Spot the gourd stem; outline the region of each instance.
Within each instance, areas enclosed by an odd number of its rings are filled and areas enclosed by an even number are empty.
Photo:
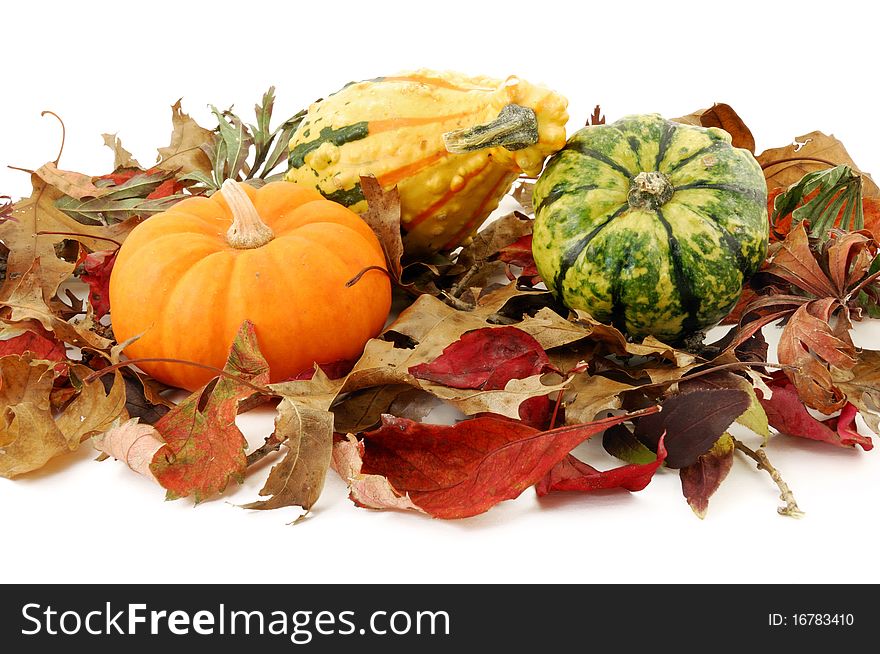
[[[220,191],[229,206],[233,216],[233,222],[227,232],[227,242],[236,249],[249,249],[261,247],[274,238],[274,232],[263,222],[250,198],[237,181],[227,179],[222,185]]]
[[[539,139],[537,118],[533,109],[514,104],[509,104],[503,108],[496,119],[486,124],[451,131],[444,134],[443,138],[447,151],[453,154],[459,154],[486,148],[499,146],[512,151],[523,149],[537,143]]]
[[[628,195],[628,203],[631,208],[636,209],[645,208],[653,210],[668,202],[673,195],[674,189],[666,175],[658,171],[641,172],[632,179],[631,186]]]

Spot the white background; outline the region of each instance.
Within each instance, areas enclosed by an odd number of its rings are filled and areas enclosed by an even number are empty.
[[[753,130],[760,149],[786,144],[794,137],[817,128],[840,137],[860,167],[880,174],[877,123],[877,10],[867,3],[553,2],[273,2],[153,2],[145,3],[4,3],[0,10],[3,96],[0,102],[0,163],[32,168],[56,157],[58,126],[39,112],[49,108],[62,115],[69,131],[61,168],[99,174],[110,171],[112,159],[99,134],[116,131],[142,164],[149,165],[170,136],[170,103],[183,96],[185,110],[210,127],[208,104],[235,105],[245,117],[268,85],[276,85],[278,119],[349,82],[422,66],[503,77],[511,73],[552,87],[570,98],[570,132],[580,127],[598,102],[611,120],[628,113],[657,112],[672,117],[721,101],[731,103]],[[875,559],[880,499],[880,452],[862,453],[781,436],[773,439],[767,452],[790,484],[807,516],[799,521],[776,516],[777,493],[768,476],[741,459],[712,502],[705,522],[695,518],[682,498],[677,473],[663,470],[643,493],[565,494],[538,501],[531,490],[479,517],[455,522],[357,509],[346,498],[345,486],[332,474],[311,519],[289,527],[298,511],[248,512],[233,506],[255,499],[266,468],[220,499],[193,508],[190,501],[163,502],[163,491],[116,462],[95,463],[89,446],[15,482],[0,479],[0,581],[217,582],[405,582],[880,581]],[[28,175],[0,167],[0,194],[29,195]],[[857,344],[880,349],[880,327],[862,324],[856,329]],[[247,416],[241,423],[254,443],[260,441],[271,419]],[[592,463],[612,465],[596,441],[583,451]]]

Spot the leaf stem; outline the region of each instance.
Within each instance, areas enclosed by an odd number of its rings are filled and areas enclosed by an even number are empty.
[[[247,455],[247,468],[252,466],[271,454],[279,450],[284,441],[278,439],[277,432],[274,432],[266,437],[263,445]]]
[[[734,438],[734,444],[736,449],[742,452],[747,456],[755,461],[759,470],[763,470],[767,472],[778,487],[780,491],[780,498],[785,502],[785,506],[778,507],[777,510],[780,515],[796,518],[801,518],[804,514],[799,508],[791,490],[778,471],[770,462],[763,448],[753,450],[740,441]]]
[[[789,157],[761,164],[762,171],[779,164],[797,162],[802,161],[826,164],[833,167],[838,165],[828,160],[814,157]]]
[[[47,116],[47,114],[52,116],[57,119],[61,126],[62,132],[62,138],[57,157],[54,161],[54,165],[58,166],[65,145],[66,137],[66,128],[64,123],[62,119],[54,112],[50,110],[45,110],[41,113],[41,117]]]

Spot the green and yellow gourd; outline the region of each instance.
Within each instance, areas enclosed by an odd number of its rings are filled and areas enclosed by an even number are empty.
[[[532,250],[538,270],[552,292],[569,308],[585,310],[598,320],[611,322],[633,336],[651,335],[671,343],[719,322],[738,301],[744,281],[759,269],[767,253],[768,235],[766,184],[760,166],[748,151],[732,147],[730,136],[724,130],[676,124],[657,115],[628,116],[612,124],[586,127],[572,136],[564,148],[552,157],[536,184],[533,199],[537,211]]]
[[[405,249],[410,256],[453,249],[469,238],[485,220],[521,173],[537,177],[547,156],[565,146],[566,99],[556,93],[513,77],[503,80],[424,70],[355,83],[312,105],[290,142],[288,181],[315,188],[327,198],[362,213],[368,208],[358,181],[361,175],[374,175],[384,189],[399,188]]]

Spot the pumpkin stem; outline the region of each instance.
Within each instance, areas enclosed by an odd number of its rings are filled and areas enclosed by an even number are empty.
[[[275,238],[274,232],[263,222],[250,198],[237,181],[229,179],[222,184],[220,191],[229,206],[233,216],[233,221],[227,233],[227,241],[233,247],[239,249],[249,249],[261,247]]]
[[[538,122],[535,112],[530,108],[514,104],[509,104],[503,108],[496,119],[486,124],[451,131],[444,134],[443,138],[447,151],[453,154],[460,154],[485,148],[501,146],[510,151],[523,149],[539,142]]]
[[[642,208],[655,209],[669,201],[673,194],[674,188],[667,176],[657,170],[649,172],[641,172],[632,179],[631,186],[627,197],[629,206],[634,209]]]

